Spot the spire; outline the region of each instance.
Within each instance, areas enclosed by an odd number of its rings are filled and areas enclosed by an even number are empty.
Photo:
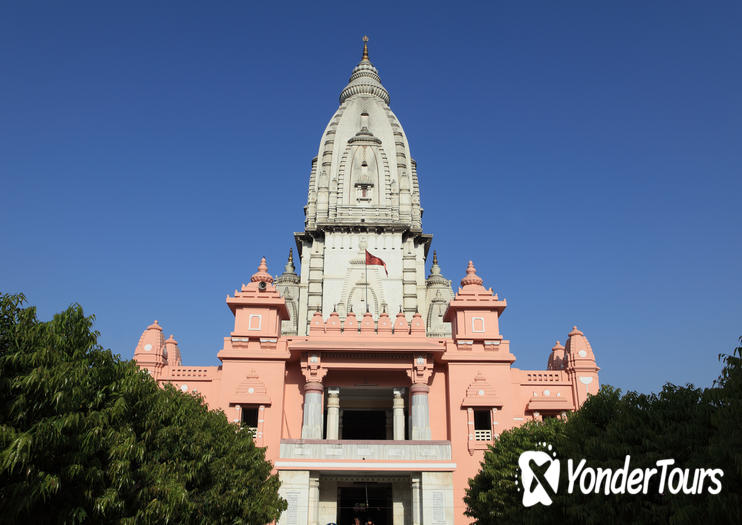
[[[588,366],[595,366],[595,357],[590,344],[583,332],[574,326],[572,331],[568,334],[568,338],[565,345],[565,357],[568,361],[568,365],[573,367]]]
[[[372,95],[378,97],[388,105],[390,101],[389,93],[382,84],[377,70],[370,61],[368,55],[368,36],[363,36],[364,45],[362,59],[353,70],[348,83],[342,91],[340,95],[340,104],[352,96],[360,94]]]
[[[258,272],[252,275],[251,282],[260,282],[273,283],[273,277],[266,272],[268,268],[266,262],[266,258],[262,256],[260,264],[258,268]]]
[[[440,267],[438,263],[437,253],[434,250],[433,255],[433,263],[431,267],[430,273],[426,280],[426,283],[428,286],[433,285],[443,285],[447,287],[450,287],[450,282],[442,276]]]
[[[300,280],[299,276],[296,274],[295,267],[293,259],[293,250],[291,247],[289,254],[287,262],[285,266],[283,274],[282,274],[276,279],[276,283],[293,283],[298,284]]]
[[[363,51],[362,60],[369,61],[368,48],[368,40],[369,40],[368,36],[364,35],[362,41],[363,39],[364,44]]]

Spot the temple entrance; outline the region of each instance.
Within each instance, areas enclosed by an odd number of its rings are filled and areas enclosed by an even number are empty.
[[[338,487],[337,514],[337,525],[354,525],[356,517],[363,525],[370,519],[374,525],[393,525],[392,496],[392,483],[356,482],[349,486]]]

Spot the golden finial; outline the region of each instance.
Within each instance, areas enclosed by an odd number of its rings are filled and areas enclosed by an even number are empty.
[[[368,36],[364,35],[362,39],[364,43],[363,53],[362,58],[362,60],[369,60],[368,49]]]

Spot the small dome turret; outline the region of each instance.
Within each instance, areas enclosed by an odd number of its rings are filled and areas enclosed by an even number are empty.
[[[300,278],[296,273],[296,269],[294,264],[293,255],[293,250],[291,247],[289,254],[287,262],[285,266],[284,271],[276,280],[276,284],[296,284],[300,282]]]
[[[430,273],[426,280],[427,286],[440,285],[446,287],[450,287],[450,281],[443,276],[439,265],[436,250],[433,253],[433,263],[431,267]]]
[[[556,341],[556,343],[553,347],[547,363],[547,370],[563,370],[565,366],[565,347],[561,345],[560,341]]]

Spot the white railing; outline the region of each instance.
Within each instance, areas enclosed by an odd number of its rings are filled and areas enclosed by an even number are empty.
[[[475,430],[475,440],[478,441],[491,441],[492,439],[492,431],[490,430]]]
[[[256,438],[257,434],[257,427],[252,427],[244,426],[243,428],[242,426],[242,431],[249,433],[252,437],[254,439]]]

